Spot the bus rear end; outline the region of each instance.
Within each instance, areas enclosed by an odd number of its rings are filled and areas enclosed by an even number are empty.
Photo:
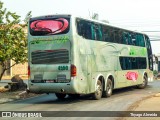
[[[71,48],[72,41],[71,28],[71,16],[69,15],[54,15],[52,16],[45,16],[33,18],[30,19],[29,23],[28,44],[28,51],[29,65],[28,69],[29,81],[29,91],[35,93],[55,93],[59,94],[72,93],[76,93],[75,87],[72,83],[71,78],[75,76],[76,76],[76,67],[71,63],[73,62],[71,58],[73,57],[71,53],[72,49]]]

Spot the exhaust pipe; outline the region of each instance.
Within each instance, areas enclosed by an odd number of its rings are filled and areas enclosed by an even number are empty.
[[[64,92],[64,89],[61,89],[61,92]]]

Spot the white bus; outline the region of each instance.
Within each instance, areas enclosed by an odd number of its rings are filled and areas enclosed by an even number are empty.
[[[109,25],[106,23],[94,20],[88,19],[83,18],[70,15],[50,15],[48,16],[43,16],[31,18],[29,22],[28,43],[28,49],[29,65],[28,69],[29,79],[29,91],[35,93],[55,93],[58,99],[63,99],[67,95],[75,97],[81,94],[91,94],[94,99],[99,99],[102,97],[107,97],[111,96],[113,89],[121,88],[129,86],[137,86],[140,88],[146,88],[148,81],[153,81],[153,68],[152,51],[150,42],[149,37],[145,34],[116,27]]]

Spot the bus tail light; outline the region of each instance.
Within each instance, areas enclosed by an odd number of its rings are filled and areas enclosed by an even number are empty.
[[[30,66],[28,66],[28,77],[30,77]]]
[[[75,77],[77,73],[76,66],[72,64],[71,67],[71,77]]]

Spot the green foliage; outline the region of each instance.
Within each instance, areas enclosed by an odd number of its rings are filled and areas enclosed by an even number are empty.
[[[23,63],[27,61],[27,39],[25,31],[26,27],[26,23],[22,25],[18,23],[20,22],[20,17],[15,13],[13,13],[9,11],[8,12],[6,8],[3,8],[3,4],[0,0],[0,65],[2,68],[2,73],[0,73],[0,80],[3,75],[3,72],[13,66],[6,66],[6,64],[7,60],[11,60],[15,61],[16,65],[18,63]]]
[[[153,74],[155,77],[158,73],[158,71],[156,70],[155,71],[154,69]]]

